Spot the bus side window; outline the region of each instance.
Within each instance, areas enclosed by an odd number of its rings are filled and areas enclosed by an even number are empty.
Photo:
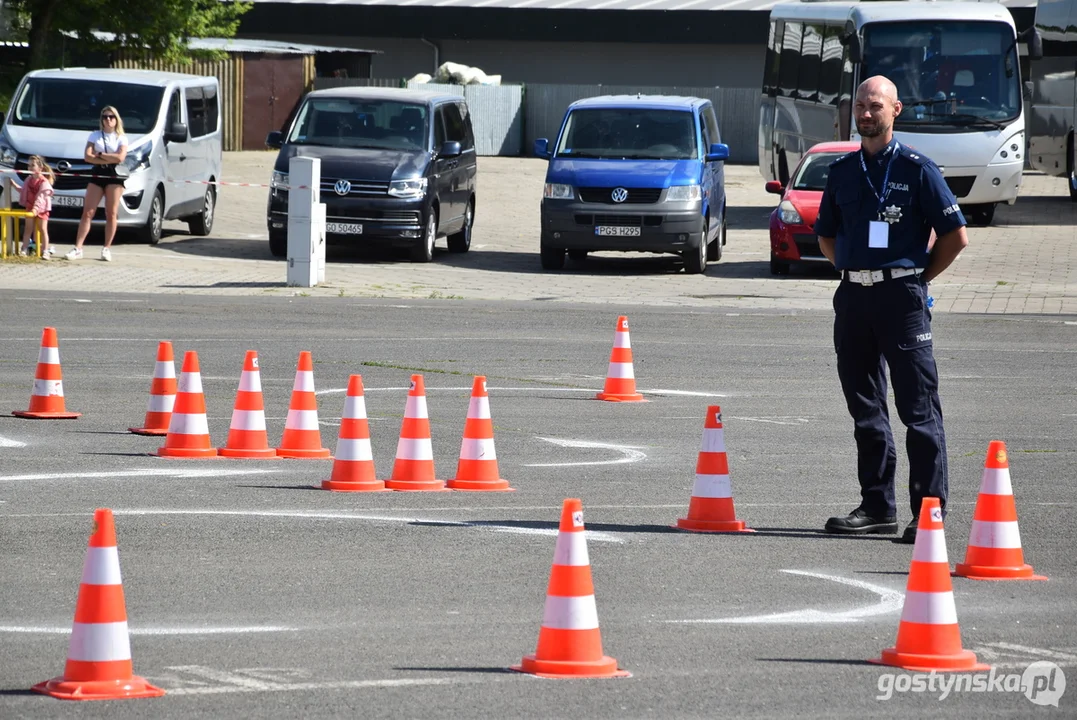
[[[779,68],[784,20],[771,21],[765,61],[765,71],[763,85],[764,94],[771,96],[778,94]]]
[[[819,101],[834,106],[838,106],[842,75],[843,47],[840,41],[840,37],[843,30],[842,26],[827,25],[825,29],[819,77]]]
[[[821,52],[823,41],[823,24],[804,24],[804,28],[801,57],[799,66],[797,99],[813,102],[819,101],[819,89]]]
[[[798,22],[786,22],[782,45],[779,78],[779,94],[786,97],[795,97],[798,77],[798,66],[800,58],[802,23]]]
[[[838,113],[839,129],[838,140],[849,140],[851,129],[851,122],[853,87],[853,75],[854,67],[852,62],[849,58],[849,48],[846,44],[843,48],[841,64],[842,68],[838,105]],[[846,33],[855,32],[855,28],[850,26],[846,28]]]

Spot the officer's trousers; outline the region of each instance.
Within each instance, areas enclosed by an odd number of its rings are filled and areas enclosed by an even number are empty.
[[[910,467],[910,504],[913,515],[918,517],[923,497],[938,497],[945,511],[948,489],[948,471],[941,404],[938,392],[938,372],[934,356],[926,285],[914,274],[865,286],[843,279],[835,292],[833,303],[835,311],[834,340],[840,381],[853,424],[858,453],[858,474],[862,496],[861,509],[875,517],[896,515],[895,488],[896,452],[889,418],[885,366],[889,367],[898,414],[906,429],[906,446]]]

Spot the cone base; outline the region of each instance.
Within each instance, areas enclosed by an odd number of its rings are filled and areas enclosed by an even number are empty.
[[[974,671],[987,671],[992,666],[978,662],[975,653],[966,649],[952,655],[929,655],[913,653],[898,653],[894,647],[883,651],[880,658],[867,661],[873,664],[887,665],[916,672],[946,671],[951,672]]]
[[[954,576],[975,580],[1036,580],[1040,581],[1047,580],[1046,576],[1035,575],[1033,567],[1027,564],[1021,566],[1011,567],[981,566],[958,563],[955,569]]]
[[[330,479],[322,481],[319,487],[322,489],[341,492],[386,492],[390,490],[383,481],[358,481],[354,482],[344,481],[335,481]]]
[[[446,486],[452,490],[463,491],[514,491],[507,480],[503,479],[491,480],[478,480],[454,479],[447,481]]]
[[[442,480],[424,480],[420,481],[400,480],[390,480],[384,481],[386,489],[398,491],[431,491],[436,492],[441,491],[448,492],[449,489]]]
[[[280,457],[275,449],[270,448],[262,449],[244,449],[221,447],[217,451],[220,456],[230,458],[263,459],[279,459]]]
[[[28,411],[12,411],[12,416],[27,419],[76,419],[80,417],[82,413],[61,411],[55,412],[40,411],[36,412],[27,410]]]
[[[66,700],[106,700],[157,697],[165,695],[165,691],[148,683],[145,679],[138,676],[132,676],[128,679],[111,681],[68,681],[61,677],[34,685],[31,689],[35,692]]]
[[[312,449],[299,449],[277,448],[275,451],[279,457],[298,459],[326,459],[331,458],[331,452],[328,448]]]
[[[714,520],[692,520],[688,518],[680,518],[673,527],[678,529],[699,532],[728,533],[749,533],[756,531],[746,527],[746,522],[739,520],[726,521]]]
[[[534,655],[529,655],[524,657],[519,665],[510,666],[510,669],[518,672],[535,675],[539,677],[555,679],[568,678],[617,678],[632,677],[630,672],[617,669],[617,661],[606,655],[595,661],[564,661],[540,660]]]
[[[167,436],[168,428],[157,429],[159,428],[129,428],[129,432],[140,435],[147,436]]]
[[[647,402],[643,395],[638,393],[626,394],[609,393],[601,392],[596,394],[594,399],[615,402]]]
[[[218,456],[217,448],[174,448],[162,447],[157,450],[157,455],[163,457],[194,458],[214,458]]]

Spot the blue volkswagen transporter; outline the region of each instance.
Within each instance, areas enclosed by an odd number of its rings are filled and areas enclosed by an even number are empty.
[[[726,241],[726,198],[724,186],[724,162],[729,156],[728,146],[722,144],[713,105],[709,100],[693,97],[633,95],[592,97],[574,102],[568,107],[553,148],[545,138],[535,140],[534,153],[549,160],[541,206],[541,264],[547,270],[562,269],[567,255],[581,261],[590,251],[630,251],[681,254],[687,273],[703,273],[709,261],[719,261]]]

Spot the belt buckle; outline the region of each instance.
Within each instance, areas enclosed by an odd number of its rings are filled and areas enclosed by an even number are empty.
[[[861,271],[861,284],[864,286],[870,286],[874,285],[874,280],[872,276],[872,271],[868,270],[869,271]]]

